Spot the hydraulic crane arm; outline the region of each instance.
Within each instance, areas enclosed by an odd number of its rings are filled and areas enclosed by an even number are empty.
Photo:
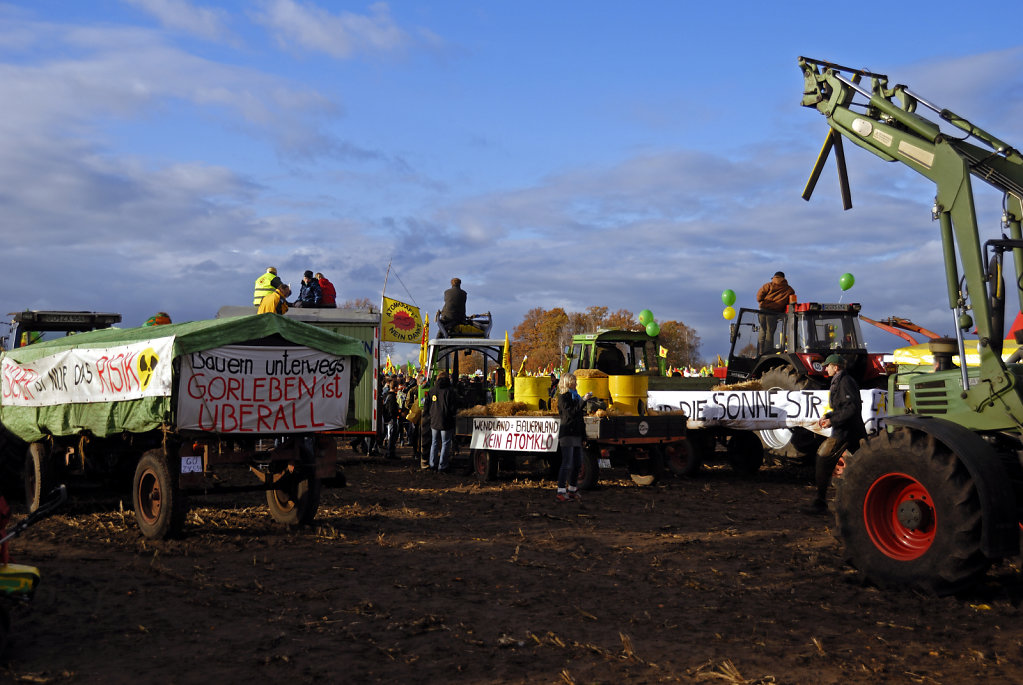
[[[829,121],[829,138],[841,136],[884,160],[902,163],[936,183],[936,194],[933,215],[939,222],[946,273],[949,307],[956,313],[958,338],[971,324],[963,314],[972,309],[980,341],[981,371],[994,393],[1007,390],[1011,382],[1001,359],[1002,315],[998,310],[1005,297],[1000,285],[1002,252],[1011,251],[1015,261],[1016,289],[1023,300],[1023,203],[1023,157],[1015,148],[951,111],[934,105],[902,85],[890,86],[885,75],[802,57],[798,59],[804,78],[803,105],[817,109]],[[990,242],[982,249],[974,205],[971,176],[977,178],[1004,192],[1003,225],[1009,232],[1009,238]],[[808,200],[829,147],[826,143],[803,196]],[[959,137],[942,132],[941,121],[963,134]],[[987,262],[985,252],[995,243],[995,261]],[[921,108],[934,112],[937,122],[918,113]],[[960,291],[959,264],[962,268],[967,288]],[[840,160],[840,180],[847,176]],[[964,367],[964,388],[969,386]],[[869,78],[869,87],[859,82]]]

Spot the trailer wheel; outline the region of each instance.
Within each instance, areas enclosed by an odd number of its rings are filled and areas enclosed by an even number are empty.
[[[637,486],[644,487],[654,485],[664,474],[664,461],[661,448],[652,447],[644,450],[645,456],[637,459],[634,454],[629,456],[629,467],[630,477]]]
[[[903,428],[890,435],[885,432],[873,437],[847,461],[843,474],[836,482],[836,521],[846,560],[872,582],[883,587],[910,586],[940,595],[950,594],[970,585],[980,578],[991,565],[981,550],[982,508],[976,485],[963,465],[950,449],[927,434]]]
[[[591,490],[595,488],[599,480],[599,450],[587,450],[584,446],[583,450],[577,484],[579,489],[584,490]]]
[[[812,462],[818,448],[823,441],[823,437],[805,428],[795,427],[757,431],[765,446],[778,456]],[[761,377],[761,387],[766,390],[777,388],[785,390],[820,389],[820,384],[808,378],[799,379],[794,369],[789,366],[781,366],[767,370]]]
[[[296,464],[289,464],[287,470],[291,473],[285,473],[279,482],[281,488],[266,490],[266,498],[270,514],[275,521],[290,526],[310,525],[315,517],[320,502],[321,484],[319,478],[312,476],[300,478],[293,473],[300,466]]]
[[[668,470],[676,476],[690,477],[696,475],[700,470],[703,460],[700,449],[693,440],[687,439],[683,441],[663,445],[663,461]]]
[[[750,475],[756,473],[762,466],[764,462],[764,449],[760,440],[754,433],[746,431],[733,431],[728,438],[726,446],[726,457],[733,470],[744,475]]]
[[[497,455],[488,450],[472,450],[472,457],[473,471],[480,481],[492,481],[497,479],[499,471],[499,459]]]
[[[29,512],[35,512],[41,505],[46,495],[51,491],[54,486],[48,446],[42,442],[32,442],[28,447],[23,472],[23,480],[26,506]]]
[[[151,539],[165,539],[179,536],[183,529],[188,507],[186,498],[178,486],[176,480],[172,475],[167,457],[161,449],[147,451],[140,459],[136,468],[132,483],[132,500],[138,525],[144,536]]]

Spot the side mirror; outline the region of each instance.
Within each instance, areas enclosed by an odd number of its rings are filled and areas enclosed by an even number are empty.
[[[572,350],[571,346],[566,345],[564,348],[563,353],[564,357],[571,359],[572,357]]]
[[[729,324],[730,336],[730,342],[735,342],[737,335],[737,324],[733,323]]]

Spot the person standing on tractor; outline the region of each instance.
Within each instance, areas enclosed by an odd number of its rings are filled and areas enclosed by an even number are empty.
[[[279,278],[276,267],[269,266],[265,273],[255,280],[254,287],[254,295],[253,306],[259,307],[264,297],[272,293],[282,285],[282,280]]]
[[[460,288],[461,280],[458,278],[451,278],[451,287],[444,292],[444,304],[439,319],[441,323],[457,326],[461,325],[466,322],[466,305],[467,293]]]
[[[758,338],[758,352],[762,354],[774,350],[777,346],[777,342],[773,339],[777,323],[777,314],[784,313],[789,302],[795,298],[795,290],[789,285],[783,272],[777,271],[770,281],[762,285],[756,294],[756,299],[759,309],[764,310],[760,315],[760,330]]]
[[[820,428],[832,428],[831,436],[822,444],[817,453],[815,473],[816,497],[804,511],[811,514],[822,514],[827,512],[826,496],[833,472],[839,460],[847,450],[853,453],[867,437],[861,414],[862,406],[859,386],[851,375],[847,373],[845,359],[837,354],[831,354],[824,360],[825,372],[831,377],[829,396],[830,409],[819,421]]]

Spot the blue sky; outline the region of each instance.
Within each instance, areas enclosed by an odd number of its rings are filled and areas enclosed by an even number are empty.
[[[213,317],[220,305],[249,303],[254,279],[271,263],[293,284],[307,268],[327,273],[343,298],[379,298],[389,260],[401,281],[390,279],[387,294],[434,312],[450,277],[461,276],[471,311],[492,311],[498,334],[517,325],[530,307],[651,309],[658,320],[676,319],[698,329],[704,357],[728,353],[720,292],[731,287],[744,307],[775,270],[783,269],[802,300],[861,302],[871,318],[901,315],[946,334],[952,332],[929,182],[848,145],[854,210],[842,213],[833,166],[828,166],[811,204],[799,196],[827,129],[823,117],[800,105],[799,54],[879,71],[1020,147],[1023,140],[1023,45],[1010,29],[1023,15],[1017,3],[867,5],[836,10],[817,2],[404,2],[96,0],[87,3],[36,0],[0,4],[0,227],[3,237],[6,311],[28,308],[120,311],[130,326],[163,309],[178,321]],[[988,238],[997,235],[1000,197],[981,191],[980,220]],[[890,349],[901,342],[888,334],[870,333],[872,349]],[[843,295],[837,279],[853,272],[857,286]]]

